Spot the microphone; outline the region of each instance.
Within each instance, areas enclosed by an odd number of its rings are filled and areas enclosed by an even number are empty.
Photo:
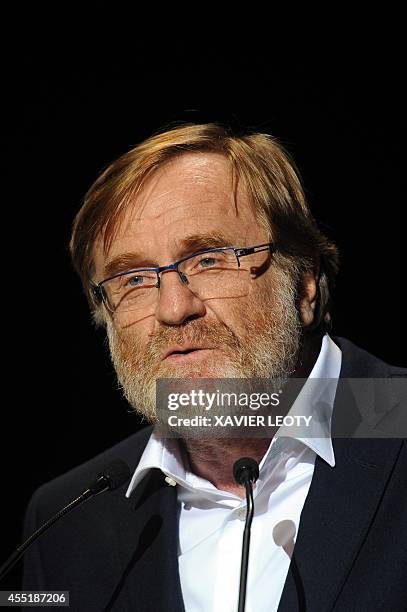
[[[88,499],[108,490],[114,490],[126,482],[130,477],[130,470],[127,464],[121,459],[116,459],[107,465],[105,469],[97,475],[96,479],[89,485],[90,486],[38,529],[19,547],[12,554],[0,568],[0,580],[5,577],[18,560],[20,559],[31,544],[53,524],[70,511]]]
[[[259,476],[259,467],[257,462],[253,459],[248,457],[244,457],[236,461],[233,466],[233,475],[236,482],[241,485],[245,485],[245,483],[248,479],[252,483],[256,482]]]
[[[245,525],[243,536],[241,567],[240,576],[239,595],[238,612],[244,612],[245,608],[247,580],[248,564],[250,544],[250,530],[254,512],[253,491],[253,485],[257,480],[259,476],[259,467],[257,462],[253,458],[245,457],[236,461],[233,466],[233,476],[238,485],[245,485],[247,507]]]
[[[116,459],[111,462],[101,473],[99,473],[96,479],[89,487],[89,489],[94,496],[107,490],[113,490],[124,484],[130,477],[130,470],[127,464],[122,459]]]

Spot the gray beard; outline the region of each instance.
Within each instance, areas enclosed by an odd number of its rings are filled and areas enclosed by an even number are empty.
[[[119,334],[111,320],[107,321],[107,332],[111,359],[116,372],[120,388],[132,408],[150,423],[157,423],[156,398],[156,378],[264,378],[285,380],[295,371],[300,349],[302,328],[295,302],[295,287],[288,273],[277,268],[274,272],[274,284],[278,289],[272,292],[274,299],[270,298],[270,292],[250,301],[246,311],[239,316],[244,316],[244,336],[240,337],[224,323],[219,321],[209,323],[200,319],[190,320],[179,326],[163,326],[155,335],[147,345],[142,346],[138,338]],[[201,366],[186,364],[172,366],[161,361],[162,350],[170,344],[182,344],[187,342],[193,344],[205,343],[220,348],[227,358],[225,363],[205,361]]]

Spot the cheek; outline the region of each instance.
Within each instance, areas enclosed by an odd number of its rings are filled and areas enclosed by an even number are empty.
[[[147,325],[146,322],[122,321],[124,322],[117,322],[114,326],[117,338],[118,338],[122,346],[131,349],[132,351],[137,350],[139,351],[144,349],[147,345],[153,332],[153,324],[149,321]]]
[[[271,311],[276,307],[278,299],[275,281],[270,276],[264,275],[263,276],[253,279],[250,286],[250,290],[245,301],[248,315],[249,318],[259,317],[266,311]]]
[[[209,312],[208,323],[215,318],[226,326],[242,339],[246,334],[247,321],[255,317],[258,310],[258,300],[250,294],[238,299],[230,300],[218,300],[216,304],[213,299],[211,306],[211,310]]]
[[[247,318],[252,318],[265,308],[273,307],[276,301],[274,284],[269,277],[264,276],[251,279],[246,292],[239,298],[211,301],[211,308],[224,322],[228,323],[236,319],[239,323]]]

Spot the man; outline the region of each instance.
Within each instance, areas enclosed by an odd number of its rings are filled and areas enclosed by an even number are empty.
[[[316,435],[308,438],[293,435],[282,427],[269,437],[202,437],[168,438],[149,426],[95,458],[37,489],[29,505],[25,524],[26,537],[79,493],[112,458],[121,457],[131,466],[131,483],[90,501],[60,521],[26,554],[24,589],[69,590],[73,610],[230,611],[237,609],[241,543],[245,512],[244,489],[233,480],[232,467],[237,458],[251,456],[261,465],[255,492],[246,611],[406,610],[406,443],[399,438],[375,439],[375,433],[364,439],[350,438],[362,423],[361,412],[352,394],[339,389],[322,397],[326,418],[320,418]],[[402,379],[407,370],[387,365],[349,342],[329,335],[331,293],[338,268],[337,248],[320,232],[308,208],[295,167],[276,140],[265,134],[234,135],[220,124],[183,125],[152,136],[114,162],[92,185],[76,218],[70,246],[74,264],[81,277],[96,324],[106,327],[113,364],[128,402],[154,425],[159,419],[155,396],[156,379],[234,378],[251,379]],[[381,403],[381,417],[406,408],[397,395],[397,384]],[[341,437],[332,436],[335,423]]]

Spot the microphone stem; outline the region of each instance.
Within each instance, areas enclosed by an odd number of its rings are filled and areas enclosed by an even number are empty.
[[[0,580],[4,577],[21,557],[29,546],[45,531],[54,523],[65,514],[81,503],[93,496],[94,494],[89,488],[72,501],[44,524],[37,530],[18,548],[12,554],[0,568]]]
[[[50,527],[63,516],[87,500],[106,491],[115,489],[123,484],[130,478],[130,470],[127,464],[120,459],[116,459],[109,464],[103,472],[99,473],[96,479],[88,488],[40,527],[18,548],[13,553],[0,568],[0,580],[5,577],[10,570],[23,555],[27,548]]]
[[[239,595],[238,612],[244,612],[245,608],[246,595],[247,579],[250,544],[250,540],[251,526],[254,512],[253,493],[252,483],[250,478],[246,478],[244,484],[245,484],[246,494],[247,509],[245,525],[243,536],[243,542],[241,564]]]

